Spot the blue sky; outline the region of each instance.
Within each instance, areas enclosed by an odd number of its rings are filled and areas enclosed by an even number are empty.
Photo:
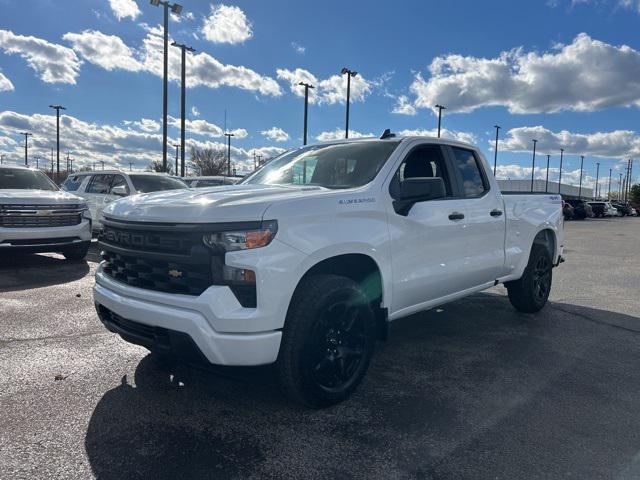
[[[311,140],[343,135],[345,78],[338,74],[344,65],[360,72],[354,83],[350,126],[354,134],[380,134],[386,127],[398,132],[432,133],[438,121],[431,107],[439,102],[447,106],[443,122],[447,135],[478,143],[492,160],[493,124],[501,125],[500,176],[514,178],[530,176],[531,138],[538,138],[538,151],[552,154],[551,165],[557,167],[559,148],[566,148],[563,178],[577,179],[580,153],[586,154],[586,176],[595,175],[595,162],[601,162],[601,172],[621,168],[622,160],[638,154],[640,142],[636,129],[640,99],[640,45],[637,34],[640,6],[637,0],[474,1],[373,3],[369,2],[240,1],[229,3],[183,0],[184,11],[170,22],[170,37],[197,50],[188,62],[188,145],[210,146],[220,144],[226,108],[228,129],[235,132],[233,156],[240,171],[251,167],[253,150],[266,157],[302,143],[302,89],[290,87],[302,79],[316,84],[309,122]],[[80,164],[104,160],[115,165],[143,167],[161,155],[160,130],[162,93],[159,26],[162,11],[145,0],[0,0],[0,150],[10,161],[22,162],[21,130],[33,131],[32,154],[46,156],[55,142],[50,103],[60,103],[68,107],[62,130],[63,147]],[[173,80],[169,88],[169,116],[179,118],[179,83]],[[171,144],[179,137],[179,129],[170,126]],[[177,74],[180,64],[172,56],[170,69]],[[538,157],[537,166],[546,165],[546,157]]]

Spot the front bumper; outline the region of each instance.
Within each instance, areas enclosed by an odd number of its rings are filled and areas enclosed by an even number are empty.
[[[0,252],[7,251],[15,251],[35,253],[40,252],[53,252],[62,250],[64,248],[83,245],[91,240],[91,221],[88,219],[83,219],[79,224],[71,226],[55,227],[17,228],[0,228]]]
[[[150,349],[174,353],[184,357],[184,352],[190,351],[188,357],[202,357],[211,364],[235,366],[265,365],[275,362],[277,358],[282,334],[281,330],[239,333],[223,333],[214,328],[217,323],[222,325],[236,317],[237,325],[241,326],[244,320],[252,318],[255,325],[261,323],[256,309],[243,309],[227,286],[214,286],[198,297],[149,291],[132,287],[115,281],[99,270],[96,274],[96,283],[94,287],[94,300],[102,321],[108,329],[120,334],[127,341],[145,346]],[[191,341],[196,349],[186,348]],[[101,309],[109,310],[107,316]],[[116,321],[111,318],[115,313]]]

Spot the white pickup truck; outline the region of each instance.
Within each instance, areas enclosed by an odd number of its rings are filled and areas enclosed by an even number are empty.
[[[536,312],[545,305],[551,288],[552,268],[563,260],[563,220],[560,195],[502,195],[479,148],[455,141],[421,137],[396,137],[387,131],[380,139],[356,139],[309,146],[281,155],[237,185],[132,196],[112,203],[105,210],[101,240],[103,260],[97,272],[94,295],[97,311],[105,326],[126,340],[149,348],[153,352],[177,356],[188,361],[222,365],[258,365],[274,363],[285,394],[295,400],[319,408],[347,398],[364,377],[377,339],[385,337],[388,322],[505,283],[511,303],[521,312]]]
[[[0,169],[0,255],[5,254],[51,252],[60,252],[69,260],[80,260],[84,258],[89,248],[91,239],[91,217],[87,204],[83,199],[72,194],[61,191],[48,177],[38,170],[21,167],[2,165]]]

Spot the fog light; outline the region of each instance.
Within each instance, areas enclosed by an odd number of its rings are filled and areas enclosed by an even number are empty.
[[[256,276],[254,271],[247,269],[231,267],[227,265],[224,265],[223,270],[223,278],[226,282],[230,283],[234,283],[255,284],[256,280]]]

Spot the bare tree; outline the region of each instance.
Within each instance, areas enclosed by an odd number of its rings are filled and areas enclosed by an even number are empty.
[[[190,166],[198,171],[198,175],[205,176],[225,175],[227,171],[227,164],[226,151],[222,148],[215,149],[213,148],[204,148],[192,147],[191,150]]]
[[[154,160],[147,165],[146,170],[152,172],[164,172],[163,164],[161,160]],[[171,175],[173,175],[173,166],[168,161],[167,166],[167,173]]]

